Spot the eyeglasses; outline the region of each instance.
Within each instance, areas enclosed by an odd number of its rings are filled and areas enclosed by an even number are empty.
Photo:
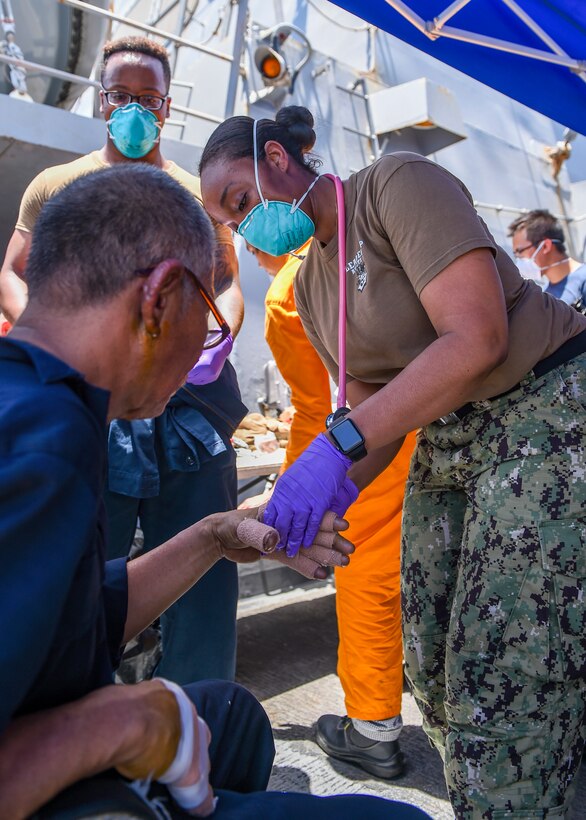
[[[549,238],[552,244],[561,244],[560,240],[550,238],[546,236],[538,242],[533,243],[529,244],[522,248],[513,249],[513,253],[515,257],[519,257],[523,253],[529,249],[537,246],[540,248],[544,242]]]
[[[131,95],[130,93],[119,91],[107,91],[103,88],[102,90],[108,104],[115,107],[122,107],[128,105],[133,101],[137,101],[144,108],[152,111],[161,109],[167,98],[154,95]]]
[[[184,266],[184,271],[192,277],[200,294],[211,314],[218,326],[217,328],[209,328],[206,338],[203,345],[204,350],[214,348],[223,342],[231,332],[230,327],[211,296],[195,274],[189,269]],[[142,277],[146,277],[150,275],[155,268],[151,267],[146,269],[136,270],[133,275]]]
[[[531,248],[535,247],[536,243],[532,243],[520,248],[515,248],[513,249],[513,253],[515,257],[520,257],[522,253],[523,253]]]

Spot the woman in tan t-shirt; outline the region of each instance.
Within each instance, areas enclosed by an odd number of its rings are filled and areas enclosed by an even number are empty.
[[[343,182],[346,217],[347,358],[345,379],[351,411],[318,437],[278,481],[264,519],[278,528],[283,544],[291,553],[306,543],[325,508],[343,513],[356,495],[394,457],[406,433],[421,427],[408,481],[404,510],[402,570],[404,638],[407,674],[424,717],[424,727],[444,758],[450,795],[457,817],[494,816],[494,812],[563,812],[566,789],[582,752],[581,728],[586,690],[586,597],[581,586],[586,575],[586,319],[521,277],[477,214],[465,186],[443,168],[417,155],[404,152],[386,156]],[[311,250],[297,277],[294,297],[306,331],[332,376],[338,379],[338,245],[334,182],[316,175],[315,162],[305,156],[315,143],[312,115],[305,108],[288,107],[277,113],[276,121],[234,117],[216,128],[203,152],[200,167],[203,201],[208,212],[262,250],[283,254],[315,235]]]

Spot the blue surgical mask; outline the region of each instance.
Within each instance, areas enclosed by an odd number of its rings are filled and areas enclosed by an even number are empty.
[[[257,123],[255,119],[253,126],[254,164],[256,186],[261,202],[252,209],[238,227],[238,233],[251,245],[260,250],[275,256],[279,256],[292,252],[306,243],[315,234],[315,225],[309,216],[299,207],[319,179],[318,175],[298,202],[295,199],[292,203],[265,199],[261,190],[258,172]]]
[[[115,109],[107,123],[108,132],[116,148],[125,156],[130,159],[139,159],[147,155],[160,140],[160,134],[161,124],[153,113],[138,103],[134,102]]]

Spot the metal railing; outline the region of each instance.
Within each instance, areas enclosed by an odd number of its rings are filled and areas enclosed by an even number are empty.
[[[179,114],[217,124],[234,113],[237,85],[241,70],[240,62],[243,49],[248,11],[248,0],[238,0],[238,14],[235,28],[234,43],[234,55],[227,54],[151,25],[92,5],[84,0],[56,0],[59,4],[67,6],[121,23],[169,41],[177,46],[188,47],[209,56],[231,64],[231,68],[227,91],[224,118],[195,108],[171,102],[171,110]],[[9,65],[84,86],[98,88],[102,87],[97,80],[41,64],[22,58],[0,53],[0,62]],[[172,78],[171,84],[193,90],[193,84]],[[184,129],[186,125],[185,120],[168,119],[167,123]]]
[[[234,56],[220,52],[180,36],[164,30],[122,15],[95,6],[83,0],[57,0],[60,4],[65,5],[114,21],[126,24],[137,29],[162,38],[174,43],[194,49],[206,54],[231,63],[234,61]]]
[[[90,78],[57,69],[30,61],[17,59],[6,55],[0,54],[0,63],[4,63],[16,66],[70,82],[76,83],[90,87],[101,88],[101,84],[97,81]],[[171,102],[171,110],[218,124],[222,122],[222,118],[194,109]],[[169,124],[178,125],[183,124],[182,121],[172,120],[168,120]]]
[[[238,9],[232,54],[223,53],[204,45],[146,23],[141,22],[129,17],[94,6],[84,0],[58,0],[59,3],[114,21],[123,23],[129,26],[169,41],[179,46],[185,46],[210,56],[230,63],[231,67],[225,104],[224,119],[232,116],[234,112],[238,79],[241,71],[241,59],[244,43],[248,10],[248,0],[237,0]],[[219,118],[207,115],[202,118],[215,122],[222,122]]]

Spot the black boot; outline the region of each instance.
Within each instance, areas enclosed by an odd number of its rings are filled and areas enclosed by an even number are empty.
[[[351,718],[347,716],[323,715],[317,722],[317,743],[326,754],[338,759],[353,763],[371,774],[383,779],[391,779],[400,776],[404,770],[404,756],[400,750],[398,740],[388,741],[378,741],[367,738],[360,734],[354,727]]]

